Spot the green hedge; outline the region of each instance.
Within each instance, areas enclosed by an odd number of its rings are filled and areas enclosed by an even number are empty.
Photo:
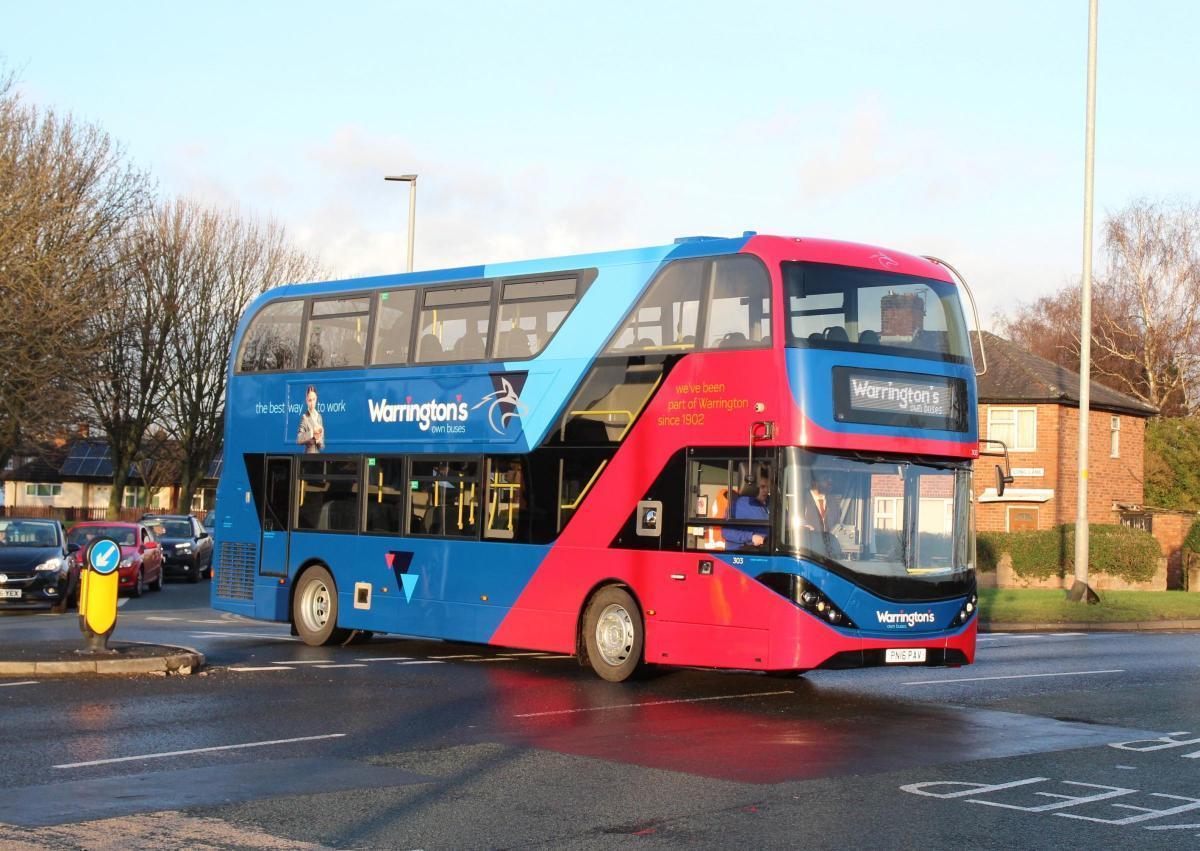
[[[981,571],[994,571],[1002,555],[1007,552],[1011,555],[1014,573],[1025,578],[1046,578],[1073,573],[1075,524],[1063,524],[1047,530],[1004,533],[994,532],[980,532],[977,537],[977,565]],[[1119,525],[1091,524],[1089,528],[1089,570],[1118,577],[1126,582],[1141,582],[1153,578],[1162,551],[1153,536],[1145,531]],[[1189,535],[1195,534],[1200,548],[1199,521]]]
[[[1200,520],[1196,520],[1191,526],[1182,544],[1183,549],[1196,553],[1200,553]]]

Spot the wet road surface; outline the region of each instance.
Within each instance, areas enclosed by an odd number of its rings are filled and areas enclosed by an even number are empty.
[[[147,847],[205,843],[218,847],[470,847],[642,845],[832,847],[881,842],[902,847],[1200,847],[1200,636],[1192,634],[983,634],[978,664],[960,669],[901,668],[812,673],[799,680],[745,673],[681,670],[621,686],[602,682],[570,658],[442,642],[381,638],[348,647],[308,648],[281,625],[246,621],[207,608],[208,585],[177,584],[122,606],[116,638],[181,644],[202,649],[212,666],[207,677],[0,680],[0,844],[22,842],[38,847],[83,847],[117,835]],[[0,642],[71,635],[74,616],[0,615]]]

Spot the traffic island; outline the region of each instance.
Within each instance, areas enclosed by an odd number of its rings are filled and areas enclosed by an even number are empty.
[[[134,642],[114,642],[106,653],[81,653],[81,643],[78,639],[34,642],[4,648],[0,653],[0,677],[96,674],[169,674],[188,675],[198,672],[205,660],[203,654],[194,649],[185,647]]]

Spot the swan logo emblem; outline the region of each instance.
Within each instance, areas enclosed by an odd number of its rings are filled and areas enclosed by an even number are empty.
[[[493,392],[484,396],[471,410],[475,410],[487,405],[487,416],[490,427],[498,434],[504,434],[511,419],[515,417],[521,417],[526,410],[526,406],[520,401],[519,391],[505,375],[493,376],[493,383],[497,386]]]

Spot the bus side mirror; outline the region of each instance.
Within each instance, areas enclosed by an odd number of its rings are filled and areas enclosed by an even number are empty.
[[[999,465],[995,465],[997,484],[996,488],[998,497],[1004,496],[1006,484],[1012,484],[1014,480],[1011,475],[1005,475],[1003,468]]]

